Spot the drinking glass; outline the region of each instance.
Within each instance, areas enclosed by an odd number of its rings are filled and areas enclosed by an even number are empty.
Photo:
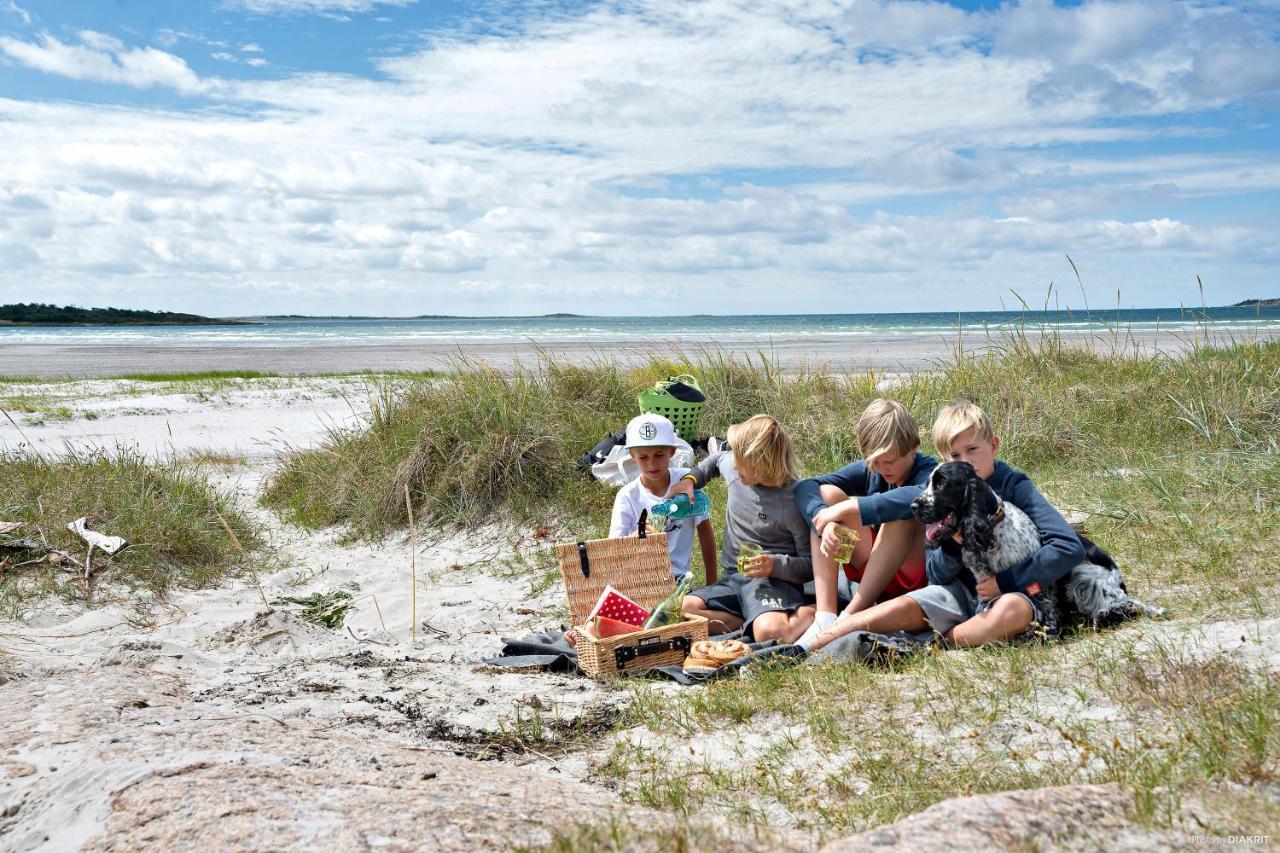
[[[836,525],[836,531],[839,538],[839,544],[833,558],[835,563],[842,564],[848,564],[853,559],[854,551],[859,539],[857,531],[842,525]]]
[[[753,562],[755,558],[763,553],[763,549],[759,544],[748,542],[742,542],[739,547],[739,551],[737,559],[737,567],[740,572],[746,573],[748,567]]]

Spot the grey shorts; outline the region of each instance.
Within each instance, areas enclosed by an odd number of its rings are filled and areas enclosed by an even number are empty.
[[[690,595],[701,598],[709,609],[729,613],[742,619],[744,631],[748,631],[753,621],[762,613],[783,611],[788,612],[813,602],[800,587],[774,578],[750,578],[738,572],[728,572],[713,585],[692,590]]]
[[[929,585],[923,588],[905,593],[920,606],[930,627],[939,635],[946,635],[956,626],[989,609],[997,599],[983,601],[963,583],[953,582],[945,585]],[[1033,612],[1032,624],[1013,640],[1017,641],[1045,637],[1056,637],[1060,629],[1060,614],[1056,603],[1050,595],[1029,596],[1021,592],[1003,593],[1020,596],[1031,605]]]

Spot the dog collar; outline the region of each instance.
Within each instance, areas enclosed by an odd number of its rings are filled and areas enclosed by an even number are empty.
[[[999,525],[1005,518],[1005,506],[1003,501],[1001,501],[992,517],[992,522],[993,526]]]

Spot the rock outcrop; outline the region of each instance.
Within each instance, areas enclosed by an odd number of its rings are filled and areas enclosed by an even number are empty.
[[[620,805],[604,790],[536,768],[457,757],[447,746],[414,746],[350,737],[297,718],[281,719],[245,710],[224,710],[192,703],[180,675],[122,666],[12,681],[0,695],[0,847],[103,850],[172,849],[503,849],[548,843],[557,828],[600,820]]]

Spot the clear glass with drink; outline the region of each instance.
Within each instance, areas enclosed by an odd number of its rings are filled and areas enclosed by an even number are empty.
[[[647,527],[649,532],[654,533],[660,533],[665,532],[669,519],[668,515],[650,510],[647,520]]]
[[[855,547],[859,541],[859,534],[851,528],[837,524],[835,527],[839,543],[833,558],[834,562],[838,564],[849,564],[853,558]]]
[[[739,572],[746,573],[749,567],[755,558],[763,554],[763,549],[759,544],[748,542],[744,542],[740,544],[737,559],[737,567]]]

